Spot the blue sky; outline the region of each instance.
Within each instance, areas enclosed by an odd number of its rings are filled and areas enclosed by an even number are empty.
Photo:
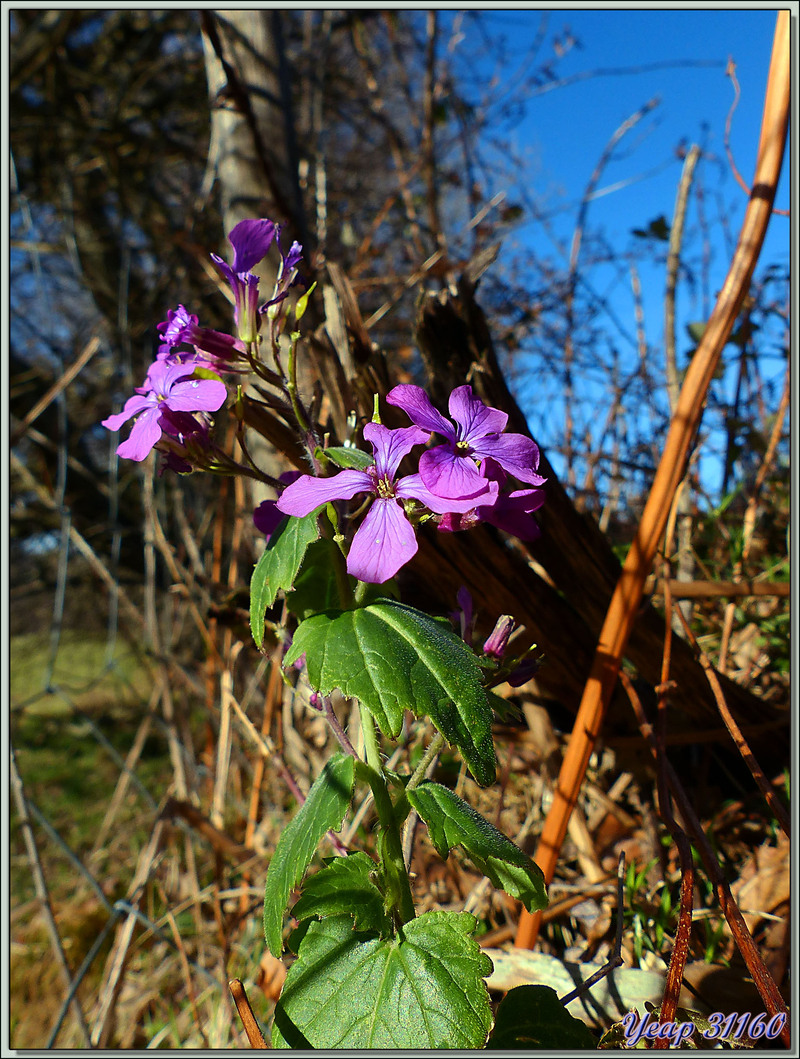
[[[670,10],[646,9],[603,10],[549,9],[546,34],[534,65],[554,57],[553,40],[566,41],[566,27],[578,41],[553,66],[557,79],[608,68],[642,68],[639,72],[592,77],[546,91],[533,89],[527,96],[525,115],[509,136],[515,147],[531,159],[530,178],[534,194],[550,196],[554,206],[553,229],[568,248],[581,197],[606,143],[621,123],[656,95],[661,103],[622,140],[616,156],[600,177],[598,193],[620,182],[623,186],[592,199],[587,225],[603,229],[612,245],[622,250],[631,245],[631,229],[644,227],[661,214],[671,221],[682,163],[674,150],[681,141],[702,143],[714,158],[701,164],[709,192],[731,207],[727,232],[719,225],[712,229],[711,298],[722,283],[748,199],[737,186],[724,152],[724,128],[735,90],[725,70],[729,56],[735,63],[741,96],[732,120],[731,146],[738,169],[749,185],[752,179],[777,11],[763,7],[755,9]],[[503,75],[513,77],[541,27],[541,9],[482,11],[490,34],[506,34],[509,51]],[[648,341],[663,361],[664,267],[655,265],[642,271],[643,301]],[[789,263],[789,219],[773,216],[761,262]],[[691,347],[685,324],[702,318],[700,293],[694,301],[686,285],[679,287],[677,303],[678,354]],[[610,301],[622,321],[634,332],[633,302],[629,289],[610,283]],[[522,243],[543,239],[541,228],[533,224],[518,230],[503,250],[510,254],[515,239]],[[775,206],[789,207],[789,168],[787,155]],[[687,218],[687,233],[698,221],[693,200]],[[647,70],[653,63],[704,63]],[[779,380],[784,369],[776,360],[770,369]],[[603,276],[598,272],[595,283],[603,287]],[[734,385],[727,376],[722,386]]]

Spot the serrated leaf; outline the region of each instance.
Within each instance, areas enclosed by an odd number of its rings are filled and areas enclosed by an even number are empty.
[[[271,535],[264,552],[257,563],[251,579],[250,592],[250,627],[256,645],[259,649],[263,642],[265,613],[272,606],[279,591],[291,588],[301,566],[308,546],[320,536],[317,522],[319,511],[315,511],[302,518],[288,517]]]
[[[281,956],[283,917],[291,890],[300,882],[323,835],[330,829],[336,830],[340,828],[349,804],[354,782],[354,757],[336,753],[328,761],[312,786],[304,803],[281,834],[267,872],[263,918],[266,943],[272,954],[277,957]]]
[[[367,453],[354,447],[346,446],[333,446],[320,451],[340,468],[363,470],[374,465],[374,458]]]
[[[349,914],[353,917],[354,929],[376,932],[384,936],[391,932],[391,920],[385,913],[383,895],[370,877],[379,867],[366,853],[358,852],[345,857],[336,857],[329,861],[325,867],[307,880],[301,896],[292,908],[292,915],[300,920],[314,916],[325,917],[335,915]]]
[[[354,931],[351,916],[332,917],[312,924],[299,948],[298,960],[291,966],[276,1010],[272,1038],[273,1048],[300,1047],[302,1038],[314,1049],[434,1049],[483,1048],[491,1022],[491,1009],[484,979],[491,971],[491,963],[471,936],[477,922],[469,913],[429,912],[403,925],[401,936],[384,941],[372,933]]]
[[[399,733],[406,708],[418,716],[428,716],[444,737],[458,748],[477,781],[484,786],[494,782],[496,762],[491,734],[492,714],[481,682],[482,674],[473,651],[444,624],[408,606],[384,599],[355,610],[328,612],[311,617],[299,625],[284,664],[289,665],[305,652],[309,682],[315,690],[327,696],[336,687],[345,695],[357,698],[374,717],[383,733],[395,738]]]
[[[523,985],[511,989],[502,1000],[497,1011],[494,1027],[486,1049],[543,1049],[547,1050],[570,1049],[596,1049],[597,1042],[585,1024],[565,1010],[554,990],[543,985]]]
[[[431,840],[440,856],[446,859],[452,847],[462,845],[472,861],[490,880],[493,884],[521,901],[530,913],[547,906],[547,898],[544,880],[541,870],[525,853],[480,814],[449,789],[431,781],[424,781],[416,787],[406,791],[406,797],[428,827]]]

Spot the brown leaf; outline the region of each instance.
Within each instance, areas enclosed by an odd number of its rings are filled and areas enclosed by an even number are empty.
[[[273,956],[269,951],[265,951],[260,961],[256,984],[262,991],[268,1000],[275,1002],[279,999],[287,973],[287,969],[282,961]]]

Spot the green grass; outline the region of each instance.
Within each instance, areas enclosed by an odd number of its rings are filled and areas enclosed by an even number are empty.
[[[118,639],[112,655],[110,668],[106,664],[106,637],[71,629],[62,634],[51,683],[64,694],[49,693],[45,685],[50,657],[50,648],[47,639],[39,634],[29,633],[12,637],[10,645],[10,693],[12,713],[24,703],[26,715],[64,716],[71,713],[70,700],[80,709],[90,712],[100,709],[126,709],[136,706],[149,692],[150,678],[130,645]]]
[[[108,901],[124,895],[140,848],[148,841],[154,813],[136,785],[131,782],[104,847],[97,857],[88,860],[120,775],[119,763],[94,733],[99,732],[122,760],[127,756],[148,705],[152,682],[131,648],[120,640],[113,654],[113,667],[106,669],[106,642],[104,636],[70,630],[62,638],[52,681],[62,693],[42,693],[49,657],[47,640],[35,634],[16,635],[11,642],[11,739],[26,794],[66,844],[102,884]],[[64,991],[37,902],[29,863],[15,805],[11,802],[10,885],[12,923],[11,998],[15,1047],[42,1047],[42,1035],[55,1020]],[[33,816],[33,831],[50,899],[68,959],[74,971],[109,918],[106,910],[68,855]],[[135,775],[157,803],[172,775],[165,735],[154,723],[135,768]],[[81,989],[85,999],[97,988],[113,935],[112,931]],[[64,1030],[57,1041],[60,1047],[80,1045],[73,1028]]]
[[[105,672],[106,638],[70,630],[62,638],[52,681],[62,692],[41,694],[50,652],[46,640],[32,633],[11,638],[11,737],[26,794],[79,857],[91,850],[120,775],[120,765],[96,737],[92,724],[124,760],[148,705],[151,682],[130,646],[121,641],[116,645],[112,667]],[[171,773],[165,738],[154,725],[134,773],[157,802]],[[34,818],[34,830],[48,881],[56,896],[74,886],[76,869]],[[12,903],[23,902],[34,895],[15,809],[12,803]],[[115,828],[128,825],[149,809],[137,787],[132,783]]]

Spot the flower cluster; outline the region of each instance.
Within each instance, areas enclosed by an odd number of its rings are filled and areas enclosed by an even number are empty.
[[[210,467],[209,413],[218,411],[227,400],[228,389],[217,373],[234,373],[252,370],[248,352],[258,337],[261,314],[278,312],[297,280],[302,248],[295,242],[285,255],[279,245],[280,228],[270,220],[244,220],[233,228],[228,237],[235,255],[231,267],[215,254],[210,255],[233,291],[237,336],[200,326],[198,318],[181,305],[167,313],[167,319],[157,326],[162,340],[155,362],[150,366],[144,383],[126,403],[122,411],[103,420],[101,424],[114,432],[135,416],[129,438],[118,446],[117,455],[141,462],[157,444],[167,452],[166,466],[183,473],[197,466]],[[251,270],[265,257],[275,243],[282,254],[278,278],[272,297],[259,308],[259,279]]]
[[[423,520],[432,520],[441,532],[456,532],[486,522],[527,541],[540,533],[532,514],[544,503],[544,479],[538,472],[539,452],[535,443],[524,435],[505,432],[509,416],[480,402],[469,385],[456,387],[449,397],[449,419],[442,415],[419,386],[401,383],[387,394],[387,402],[405,412],[412,426],[390,429],[376,421],[365,426],[364,437],[374,452],[366,467],[344,469],[328,478],[290,472],[282,477],[283,490],[277,501],[266,501],[254,512],[255,525],[269,536],[284,515],[302,517],[330,502],[365,495],[367,511],[352,540],[347,557],[347,571],[361,582],[385,583],[417,553],[416,527]],[[251,459],[249,468],[235,462],[210,440],[211,415],[223,407],[229,392],[220,375],[252,371],[282,389],[300,425],[304,426],[293,374],[294,344],[287,375],[281,366],[277,343],[286,320],[289,291],[298,283],[302,249],[295,241],[286,253],[280,246],[280,227],[269,219],[243,220],[228,234],[233,253],[232,266],[216,255],[210,255],[233,293],[235,326],[233,335],[207,328],[181,303],[158,327],[162,343],[142,385],[119,412],[102,421],[112,431],[133,418],[130,436],[117,447],[118,455],[142,462],[155,447],[166,453],[166,467],[182,473],[199,468],[222,473],[244,473],[261,478]],[[281,258],[273,294],[264,302],[254,269],[275,246]],[[266,367],[258,357],[262,320],[267,319],[277,373]],[[400,465],[413,449],[424,446],[415,473],[400,475]],[[309,451],[315,451],[316,438],[309,433]]]
[[[277,503],[277,511],[300,517],[333,500],[350,500],[358,494],[366,494],[373,499],[365,517],[354,536],[347,559],[348,572],[362,582],[384,583],[414,556],[418,547],[412,518],[420,514],[414,502],[422,506],[422,514],[436,515],[440,530],[455,531],[486,520],[524,539],[533,539],[539,532],[531,513],[544,503],[544,478],[537,472],[539,453],[536,444],[524,435],[503,433],[509,417],[500,410],[485,406],[467,385],[456,388],[448,399],[452,423],[436,410],[421,387],[403,384],[389,391],[387,402],[405,411],[414,426],[393,430],[374,422],[365,427],[364,436],[373,448],[374,464],[365,470],[345,469],[326,479],[303,475],[287,486]],[[421,453],[418,472],[397,478],[400,464],[415,446],[427,444],[435,433],[445,441]],[[512,477],[525,484],[526,488],[507,490]]]

